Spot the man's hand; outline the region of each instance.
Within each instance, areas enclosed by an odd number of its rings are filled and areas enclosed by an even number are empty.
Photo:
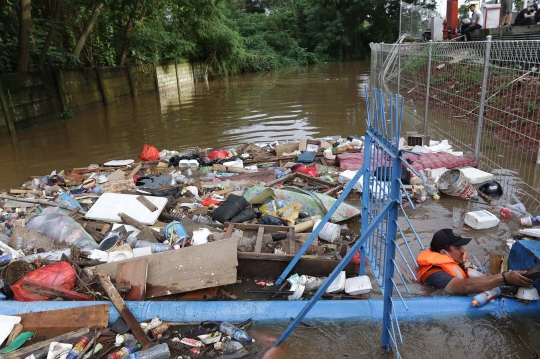
[[[524,270],[520,270],[522,271],[514,271],[504,272],[504,274],[509,285],[510,284],[516,286],[530,286],[533,284],[533,280],[524,276],[524,274],[528,271]]]

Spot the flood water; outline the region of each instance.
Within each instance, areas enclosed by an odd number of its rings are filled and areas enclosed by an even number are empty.
[[[195,146],[221,148],[249,142],[257,143],[317,136],[363,134],[365,126],[364,86],[369,80],[369,62],[358,62],[279,70],[273,73],[242,75],[199,84],[179,101],[176,90],[167,93],[139,95],[136,99],[126,98],[105,108],[74,109],[75,117],[68,121],[57,120],[24,130],[13,136],[0,136],[0,189],[19,185],[30,176],[47,174],[54,170],[67,170],[113,159],[137,158],[145,142],[161,149],[180,150]],[[533,358],[525,342],[540,354],[540,324],[538,312],[529,316],[504,318],[510,325],[502,327],[490,317],[468,318],[461,317],[444,320],[421,318],[414,322],[401,322],[404,343],[399,345],[403,358],[436,358],[449,356],[459,358]],[[298,328],[285,343],[284,349],[279,352],[279,358],[390,358],[395,356],[381,349],[381,328],[378,322],[306,322],[315,328]],[[418,206],[417,211],[407,210],[418,234],[426,247],[436,229],[453,226],[453,212],[480,208],[464,202],[446,199],[430,201]],[[490,253],[508,254],[508,248],[504,242],[513,228],[513,223],[503,223],[494,229],[479,231],[472,230],[466,235],[475,238],[467,248],[469,259],[473,255],[486,265]],[[256,323],[249,330],[258,341],[257,348],[262,349],[280,335],[289,323]],[[442,295],[409,279],[410,296]],[[422,250],[410,235],[410,230],[405,232],[414,253]],[[404,218],[400,218],[400,224],[407,228]],[[403,273],[407,270],[398,262]]]

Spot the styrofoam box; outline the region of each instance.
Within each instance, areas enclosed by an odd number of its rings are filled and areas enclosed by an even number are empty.
[[[356,295],[360,294],[369,293],[372,288],[371,282],[368,276],[364,275],[362,276],[354,277],[346,279],[345,286],[345,292],[352,295]]]
[[[500,221],[495,215],[490,212],[486,210],[481,210],[479,211],[474,211],[466,213],[464,221],[467,225],[475,229],[485,229],[494,227],[498,225]]]
[[[465,168],[460,168],[460,170],[471,182],[471,184],[479,184],[493,179],[494,175],[490,173],[482,171],[472,167],[467,167]]]
[[[345,271],[341,271],[339,275],[337,277],[327,289],[326,292],[329,293],[333,293],[343,291],[345,287],[346,277],[346,273]]]

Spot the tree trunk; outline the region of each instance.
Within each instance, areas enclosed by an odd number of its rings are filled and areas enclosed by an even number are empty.
[[[17,57],[16,72],[24,73],[28,71],[29,57],[30,44],[31,26],[32,19],[31,14],[31,0],[21,0],[20,3],[19,35],[18,42]]]
[[[137,0],[133,8],[129,19],[126,27],[125,38],[124,44],[122,50],[119,66],[124,66],[127,58],[127,55],[129,48],[130,39],[133,32],[134,27],[134,23],[135,17],[141,2],[143,2],[141,0]]]
[[[52,41],[57,27],[57,23],[60,18],[61,13],[62,1],[64,0],[57,0],[55,7],[55,11],[52,18],[52,23],[42,49],[38,63],[37,68],[39,70],[43,69],[44,64],[48,50]]]
[[[80,57],[80,54],[85,44],[86,40],[90,33],[102,9],[105,4],[101,3],[96,6],[86,24],[85,27],[78,40],[73,53],[76,57]]]

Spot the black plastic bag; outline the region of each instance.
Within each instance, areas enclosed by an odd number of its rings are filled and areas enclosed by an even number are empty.
[[[231,193],[226,200],[220,203],[219,207],[215,209],[212,215],[212,220],[217,221],[223,223],[228,222],[234,217],[246,208],[250,206],[250,203],[242,196],[238,196]]]
[[[252,207],[247,207],[238,214],[232,218],[231,217],[230,222],[235,223],[240,223],[251,220],[255,218],[256,218],[256,214]]]
[[[275,225],[279,226],[283,225],[283,221],[279,218],[267,215],[264,216],[260,218],[260,224],[271,225]]]

